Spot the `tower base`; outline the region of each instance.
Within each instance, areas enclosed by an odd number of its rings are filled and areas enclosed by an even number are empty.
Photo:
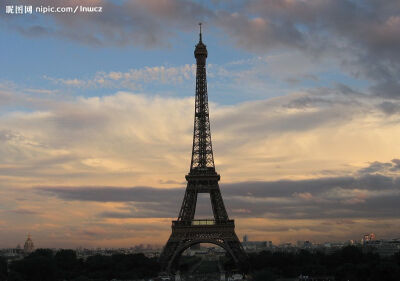
[[[172,233],[160,256],[159,260],[163,270],[169,273],[175,272],[179,263],[179,259],[182,253],[188,248],[196,244],[203,243],[210,243],[222,247],[231,256],[238,267],[243,271],[247,271],[248,267],[248,258],[234,230],[234,220],[220,221],[220,222],[213,220],[194,220],[190,221],[172,221]]]

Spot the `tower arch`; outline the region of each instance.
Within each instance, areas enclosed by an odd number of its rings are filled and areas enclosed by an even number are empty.
[[[212,244],[220,247],[224,249],[232,258],[235,262],[238,262],[230,247],[225,244],[224,241],[219,241],[215,239],[194,239],[196,240],[188,241],[180,246],[175,252],[168,264],[167,269],[168,272],[175,272],[176,269],[180,258],[185,250],[195,245],[205,243]]]

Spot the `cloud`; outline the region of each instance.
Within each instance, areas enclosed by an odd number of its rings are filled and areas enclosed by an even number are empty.
[[[400,156],[399,105],[397,100],[399,91],[399,5],[394,1],[244,1],[240,3],[173,1],[64,1],[63,5],[102,5],[105,13],[72,15],[54,14],[25,18],[0,15],[5,30],[36,38],[52,37],[98,48],[132,46],[148,49],[173,47],[196,29],[198,21],[206,21],[207,36],[218,38],[221,48],[242,48],[251,58],[220,64],[208,65],[210,100],[225,103],[210,103],[212,135],[217,170],[222,174],[221,189],[229,214],[236,219],[238,235],[245,231],[256,239],[280,240],[317,239],[345,239],[357,237],[363,232],[377,231],[381,235],[397,235],[400,222],[398,217]],[[157,231],[163,243],[168,237],[171,219],[178,214],[190,161],[193,123],[193,98],[178,98],[178,94],[146,93],[146,85],[176,85],[193,79],[193,65],[171,66],[167,64],[121,71],[96,72],[87,76],[62,77],[52,74],[46,76],[58,89],[50,90],[29,86],[21,87],[9,82],[0,82],[0,229],[4,246],[22,243],[25,238],[21,233],[34,232],[37,245],[60,246],[120,246],[146,242]],[[207,197],[198,200],[198,216],[209,216],[211,208]],[[84,96],[70,95],[61,89],[79,89]],[[88,90],[103,88],[101,97],[90,95]],[[35,1],[37,5],[55,5],[49,1]],[[106,89],[130,89],[126,91],[113,92]]]
[[[397,103],[386,101],[384,102],[382,102],[379,106],[382,110],[385,113],[389,115],[395,114],[399,112],[400,112],[400,105]]]
[[[278,49],[287,49],[299,51],[310,60],[324,60],[328,58],[334,58],[343,71],[357,77],[362,76],[375,83],[370,89],[376,95],[389,98],[399,98],[399,65],[400,57],[398,51],[400,44],[400,21],[398,16],[400,7],[395,1],[379,2],[371,0],[362,2],[345,0],[319,1],[287,1],[248,1],[243,11],[228,12],[219,10],[216,20],[218,26],[226,31],[236,46],[261,54],[269,53]]]
[[[394,51],[400,43],[397,36],[399,31],[398,26],[400,22],[397,14],[400,9],[400,5],[391,1],[383,3],[375,1],[366,1],[362,2],[345,0],[335,1],[291,1],[253,1],[248,3],[247,11],[269,20],[271,28],[289,35],[284,37],[289,41],[279,40],[279,37],[268,40],[268,36],[261,36],[264,40],[260,42],[259,47],[281,41],[285,47],[304,48],[315,49],[312,47],[321,47],[322,40],[329,40],[323,45],[327,47],[331,46],[340,48],[340,43],[344,47],[360,48],[381,57],[399,59],[398,52]],[[256,34],[258,30],[250,29],[252,35]],[[245,36],[244,32],[236,34],[237,37]],[[248,26],[255,20],[248,19]],[[249,39],[248,44],[257,43]],[[258,33],[262,34],[263,30]]]
[[[169,45],[170,41],[177,38],[177,34],[172,30],[193,30],[198,22],[205,18],[212,16],[212,12],[203,6],[191,1],[165,1],[147,0],[119,2],[101,0],[91,1],[84,1],[68,0],[62,2],[62,7],[90,6],[102,7],[102,13],[49,13],[32,19],[29,24],[13,17],[5,17],[10,28],[30,37],[49,36],[65,40],[69,40],[97,47],[108,46],[123,46],[131,44],[143,47],[150,48]],[[34,3],[34,8],[41,6],[56,6],[53,1],[41,0]]]
[[[400,159],[392,159],[391,162],[381,162],[377,161],[373,162],[367,167],[363,168],[358,171],[358,173],[362,175],[367,174],[377,173],[380,174],[387,174],[391,172],[393,172],[398,173],[396,172],[400,170]]]
[[[10,210],[10,212],[21,215],[35,215],[39,213],[37,211],[21,208],[18,209]]]
[[[0,120],[0,179],[0,220],[15,225],[10,231],[0,224],[0,230],[8,233],[3,243],[16,244],[16,234],[31,232],[63,245],[68,241],[74,245],[94,245],[86,231],[97,233],[96,243],[108,245],[130,245],[129,235],[142,243],[150,235],[153,223],[160,224],[165,231],[160,231],[160,239],[167,239],[171,219],[177,216],[184,193],[184,175],[188,172],[192,140],[194,98],[174,98],[128,92],[119,92],[101,97],[68,97],[63,95],[33,94],[17,89],[4,89],[18,109],[3,110]],[[240,229],[248,229],[256,238],[278,232],[261,232],[256,225],[261,223],[276,229],[284,228],[318,237],[316,222],[353,219],[361,229],[368,229],[368,220],[396,220],[398,193],[398,151],[392,143],[398,140],[397,112],[389,115],[381,110],[382,98],[372,99],[344,87],[336,86],[292,93],[286,96],[231,105],[210,104],[212,135],[217,171],[221,173],[221,189],[229,214],[236,219]],[[209,199],[200,197],[197,216],[209,218],[211,209]],[[21,214],[4,210],[35,210],[37,214]],[[122,235],[124,224],[134,228],[138,224],[138,234],[132,229]],[[374,161],[388,164],[369,167]],[[112,224],[112,230],[107,230],[106,224]],[[253,217],[260,220],[249,223]],[[342,231],[354,232],[343,227]],[[28,110],[19,110],[21,105]],[[284,238],[291,239],[289,234]]]
[[[69,87],[84,88],[113,88],[137,90],[142,88],[143,84],[155,83],[166,84],[174,84],[181,83],[188,80],[194,79],[195,75],[195,64],[190,65],[186,64],[186,65],[175,67],[169,67],[161,66],[147,67],[139,69],[131,69],[126,72],[120,72],[114,71],[106,73],[102,72],[96,73],[92,79],[87,80],[76,78],[67,79],[63,78],[56,78],[44,76],[44,78],[53,82],[53,83]]]
[[[182,188],[170,189],[160,189],[148,187],[120,188],[112,187],[98,187],[94,188],[88,187],[73,188],[69,187],[59,187],[55,188],[47,187],[39,187],[38,189],[45,192],[49,192],[67,200],[89,201],[106,202],[161,202],[169,198],[176,198],[178,194],[182,193]],[[154,194],[157,193],[157,200],[154,199]]]
[[[355,79],[366,79],[369,92],[374,95],[388,99],[398,99],[400,91],[400,58],[398,50],[400,46],[400,6],[394,1],[353,1],[349,0],[275,1],[246,1],[241,4],[224,5],[213,2],[198,3],[191,1],[143,1],[129,1],[118,3],[111,1],[70,1],[64,1],[64,6],[89,5],[103,6],[103,14],[72,14],[52,13],[34,18],[29,23],[17,17],[3,17],[8,28],[27,36],[36,37],[49,36],[100,47],[133,45],[146,48],[169,47],[179,43],[184,33],[196,29],[197,21],[206,21],[211,30],[221,39],[219,43],[225,47],[237,47],[258,55],[270,55],[287,51],[291,54],[290,68],[283,64],[286,69],[299,69],[297,75],[286,76],[286,83],[293,84],[309,80],[315,81],[319,77],[308,71],[306,66],[319,63],[320,69],[337,68],[339,72]],[[59,83],[74,86],[83,86],[115,85],[113,78],[119,77],[117,71],[109,77],[104,73],[90,81],[78,79],[53,78]],[[123,88],[140,89],[140,85],[122,80]],[[242,77],[254,76],[258,78],[254,73],[259,73],[260,67],[248,72],[242,71]],[[52,1],[42,0],[35,4],[44,6],[55,5]],[[282,66],[273,69],[272,73],[282,72]],[[257,92],[260,88],[255,88],[252,92]],[[256,78],[254,82],[263,81]],[[322,67],[325,63],[330,67]],[[140,74],[145,70],[138,70]]]
[[[377,218],[397,218],[399,209],[397,202],[400,198],[400,181],[396,178],[387,177],[379,175],[366,175],[359,177],[316,178],[311,180],[256,182],[243,182],[231,184],[222,184],[221,189],[229,211],[236,217],[295,219],[328,219],[352,218],[356,219]],[[127,204],[119,211],[103,211],[99,215],[104,218],[150,218],[157,217],[162,218],[175,217],[182,198],[184,194],[184,188],[166,189],[162,188],[140,187],[125,188],[117,187],[39,187],[37,190],[59,198],[63,200],[105,202],[123,202]],[[210,198],[206,197],[198,202],[196,214],[202,216],[210,213],[211,205],[206,202]]]
[[[34,95],[11,89],[2,92],[11,98],[8,102],[27,110],[5,111],[0,121],[0,154],[4,160],[0,168],[0,173],[8,183],[13,180],[24,182],[29,179],[34,185],[48,185],[49,181],[61,186],[66,179],[78,185],[79,178],[90,184],[114,185],[116,179],[125,186],[131,186],[132,181],[139,185],[161,186],[182,182],[182,175],[186,172],[189,161],[193,125],[191,119],[193,112],[193,98],[173,98],[124,92],[101,97],[79,97],[73,98],[61,95]],[[306,176],[311,177],[337,173],[357,154],[357,160],[366,162],[374,158],[378,161],[396,155],[387,142],[396,137],[396,113],[389,115],[382,111],[380,99],[374,100],[347,87],[340,85],[334,88],[319,88],[304,92],[296,92],[285,96],[227,106],[211,103],[212,130],[217,166],[229,181],[239,181],[245,177],[256,179]],[[371,142],[381,154],[380,158],[368,154]],[[321,166],[322,159],[330,159],[324,168],[316,171],[314,165]],[[154,170],[157,175],[149,183],[146,175]],[[357,170],[358,162],[351,169],[340,173],[344,175]],[[391,136],[391,138],[374,138],[377,134]],[[92,181],[96,174],[99,180]],[[297,167],[303,162],[301,170]],[[358,157],[358,150],[363,155]],[[266,175],[265,170],[272,171]]]
[[[48,95],[54,94],[58,92],[59,92],[59,90],[55,90],[41,89],[34,89],[28,88],[30,89],[25,89],[26,92],[28,92],[42,94],[50,94]]]

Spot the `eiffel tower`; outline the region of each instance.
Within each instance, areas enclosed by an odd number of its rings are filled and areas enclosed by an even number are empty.
[[[197,66],[196,73],[196,88],[193,144],[190,171],[185,177],[187,181],[187,186],[178,219],[172,222],[172,233],[164,248],[159,260],[163,270],[171,273],[176,270],[182,252],[193,245],[201,243],[211,243],[219,246],[225,249],[230,255],[239,268],[245,270],[247,264],[247,256],[234,230],[234,220],[230,219],[225,208],[218,183],[220,176],[215,169],[211,139],[206,74],[206,59],[208,54],[206,46],[202,41],[201,24],[200,25],[199,41],[195,48],[194,55],[196,59]],[[214,217],[213,219],[204,219],[194,220],[197,198],[199,193],[209,193]]]

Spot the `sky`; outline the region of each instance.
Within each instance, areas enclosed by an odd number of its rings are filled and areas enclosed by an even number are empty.
[[[267,240],[276,243],[310,240],[316,243],[361,239],[363,234],[374,232],[378,238],[400,238],[400,214],[400,2],[395,0],[266,0],[240,1],[136,0],[132,1],[76,0],[7,0],[1,3],[0,28],[0,247],[13,247],[24,242],[30,232],[36,247],[128,247],[139,244],[164,244],[170,235],[171,220],[177,217],[186,187],[185,176],[189,172],[194,112],[195,75],[194,47],[198,40],[198,23],[203,22],[203,40],[208,49],[207,72],[212,137],[216,169],[221,176],[220,187],[229,216],[235,220],[238,237],[248,234],[249,240]],[[78,5],[103,8],[101,13],[39,13],[37,7],[74,7]],[[195,218],[206,218],[212,215],[209,198],[200,195]],[[6,6],[33,6],[32,14],[6,14]]]

